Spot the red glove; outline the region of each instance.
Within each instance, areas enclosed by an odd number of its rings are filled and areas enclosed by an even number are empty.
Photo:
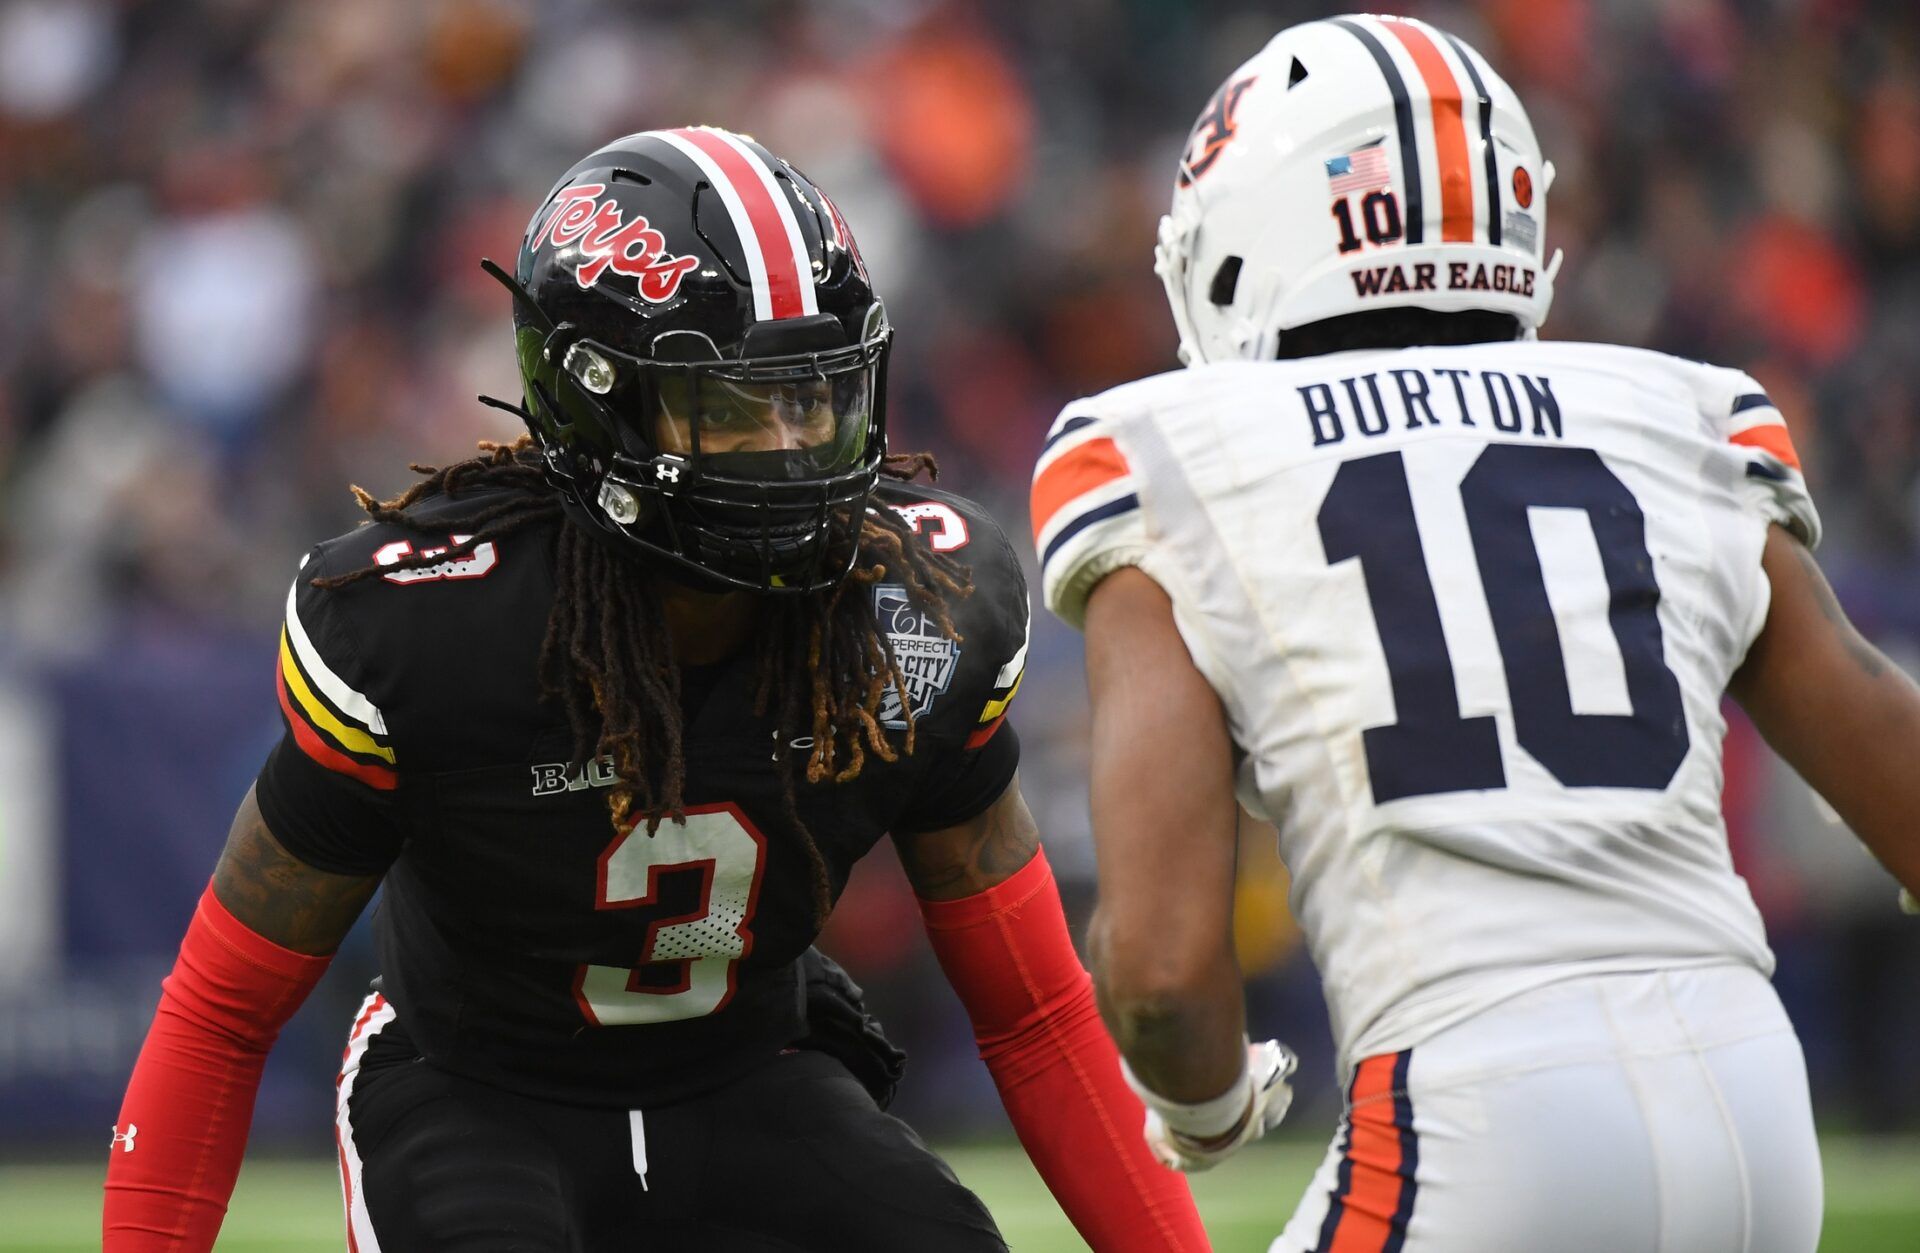
[[[919,903],[936,955],[971,1018],[979,1048],[1027,1154],[1075,1227],[1096,1253],[1207,1250],[1208,1240],[1184,1178],[1155,1162],[1142,1136],[1145,1108],[1122,1078],[1118,1051],[1099,1018],[1091,980],[1072,947],[1057,887],[1043,852],[994,888],[961,900]]]
[[[312,989],[332,959],[294,953],[256,934],[226,911],[208,887],[200,900],[128,1086],[114,1134],[106,1178],[103,1235],[105,1253],[198,1253],[212,1248],[243,1158],[256,1092],[267,1052],[283,1025]]]

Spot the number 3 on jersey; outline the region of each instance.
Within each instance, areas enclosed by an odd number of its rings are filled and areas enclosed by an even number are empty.
[[[616,839],[599,858],[595,907],[599,910],[647,910],[651,913],[634,967],[581,965],[575,979],[574,995],[586,1020],[596,1026],[614,1026],[664,1022],[703,1016],[722,1008],[733,995],[737,963],[752,949],[750,925],[758,897],[765,855],[765,838],[735,805],[690,806],[684,824],[667,820],[649,837],[644,819]]]
[[[1565,787],[1666,788],[1690,745],[1680,685],[1665,661],[1653,560],[1646,546],[1644,515],[1630,490],[1591,448],[1495,444],[1485,449],[1460,483],[1460,495],[1506,679],[1516,741]],[[1397,720],[1362,732],[1375,804],[1434,793],[1504,788],[1507,780],[1493,716],[1464,717],[1401,452],[1395,450],[1342,464],[1317,515],[1327,561],[1359,560],[1387,668]],[[1563,648],[1533,531],[1532,509],[1580,510],[1590,525],[1607,585],[1608,623],[1619,652],[1632,712],[1626,715],[1575,713]]]

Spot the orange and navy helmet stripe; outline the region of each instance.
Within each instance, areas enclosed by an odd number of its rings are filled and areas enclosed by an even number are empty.
[[[1473,54],[1460,40],[1421,21],[1396,17],[1329,19],[1362,43],[1380,71],[1392,98],[1405,208],[1405,244],[1422,245],[1428,227],[1425,172],[1421,155],[1422,136],[1429,142],[1435,164],[1440,242],[1474,243],[1483,229],[1487,244],[1502,244],[1503,226],[1497,155],[1493,141],[1492,98]],[[1476,190],[1472,143],[1475,137],[1480,145],[1482,190]],[[1476,135],[1469,137],[1468,89],[1478,107]],[[1396,44],[1417,74],[1417,81],[1411,81],[1392,49]],[[1418,128],[1416,104],[1425,104],[1429,120],[1425,132]]]
[[[1364,45],[1380,70],[1392,97],[1404,189],[1405,211],[1405,242],[1409,245],[1423,244],[1425,221],[1422,169],[1414,123],[1412,103],[1404,77],[1389,51],[1374,34],[1358,22],[1348,18],[1334,18],[1332,24],[1345,29]]]
[[[1412,1050],[1366,1058],[1358,1065],[1350,1088],[1348,1125],[1335,1188],[1315,1246],[1315,1253],[1400,1253],[1404,1246],[1417,1192],[1418,1144],[1407,1083]]]
[[[1382,19],[1382,25],[1410,53],[1428,94],[1441,195],[1443,242],[1474,242],[1472,175],[1463,118],[1463,94],[1452,70],[1431,37],[1420,27],[1404,20]]]
[[[1474,56],[1460,40],[1450,34],[1444,34],[1466,72],[1479,103],[1479,127],[1483,150],[1485,194],[1487,198],[1486,243],[1496,246],[1502,244],[1503,208],[1500,194],[1497,157],[1492,131],[1492,102],[1491,95],[1474,62]]]

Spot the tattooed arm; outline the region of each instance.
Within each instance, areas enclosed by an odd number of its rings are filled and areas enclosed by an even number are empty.
[[[249,789],[237,812],[213,877],[212,892],[233,917],[257,934],[289,950],[305,955],[327,955],[336,949],[377,888],[381,877],[335,874],[312,868],[289,854],[269,830],[256,801],[253,789]]]
[[[896,845],[908,877],[917,895],[927,901],[945,901],[978,894],[1003,882],[1029,863],[1040,847],[1039,833],[1015,779],[987,810],[963,824],[922,834],[896,836]]]
[[[104,1253],[200,1253],[214,1245],[241,1162],[261,1071],[278,1032],[320,979],[332,953],[377,886],[378,878],[328,874],[299,862],[271,835],[250,790],[236,816],[213,880],[198,904],[125,1092],[107,1169],[102,1222]]]
[[[1920,894],[1920,773],[1913,768],[1913,747],[1920,742],[1920,687],[1854,630],[1809,551],[1781,527],[1771,527],[1762,562],[1773,591],[1767,621],[1729,688],[1774,749],[1829,802],[1866,845],[1910,892]]]

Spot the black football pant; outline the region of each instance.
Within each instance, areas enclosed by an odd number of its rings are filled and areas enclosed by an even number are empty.
[[[986,1208],[904,1123],[882,1112],[838,1060],[811,1050],[789,1052],[715,1092],[643,1113],[569,1106],[524,1097],[440,1071],[396,1039],[388,1048],[377,1037],[359,1060],[344,1110],[341,1146],[358,1253],[440,1253],[653,1253],[771,1253],[813,1249],[849,1253],[1003,1253],[1005,1247]]]

